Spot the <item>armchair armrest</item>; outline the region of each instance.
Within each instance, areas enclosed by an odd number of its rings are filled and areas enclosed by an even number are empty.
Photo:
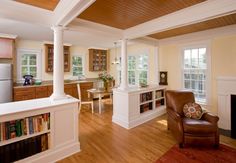
[[[219,117],[214,115],[210,113],[205,113],[203,114],[201,119],[205,120],[214,124],[216,124],[218,122],[219,118]]]
[[[172,109],[167,107],[166,109],[169,116],[173,119],[178,122],[182,122],[181,116],[176,112],[172,110]]]

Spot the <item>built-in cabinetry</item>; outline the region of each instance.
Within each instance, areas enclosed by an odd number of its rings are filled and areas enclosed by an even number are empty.
[[[48,72],[53,72],[53,68],[54,52],[54,46],[51,44],[45,44],[45,71]],[[64,72],[69,72],[70,70],[70,47],[68,46],[64,46]]]
[[[12,162],[17,161],[41,152],[45,151],[49,149],[50,137],[50,113],[45,113],[43,114],[35,115],[28,117],[23,117],[19,119],[15,119],[10,121],[0,122],[0,162]]]
[[[107,70],[108,54],[107,50],[93,49],[89,49],[89,71],[105,71]]]
[[[166,112],[165,107],[165,87],[161,87],[157,85],[151,85],[145,88],[129,88],[126,90],[117,89],[113,89],[113,114],[112,121],[128,129],[139,125],[145,122],[163,114]]]
[[[164,92],[166,91],[163,89],[159,90],[151,91],[148,92],[142,93],[140,95],[140,104],[139,102],[140,108],[140,113],[143,113],[150,110],[157,109],[160,107],[165,105]]]
[[[0,58],[7,59],[11,59],[13,58],[14,50],[14,40],[12,39],[4,38],[0,38]]]
[[[18,101],[34,99],[41,98],[50,97],[53,92],[53,86],[51,85],[45,85],[40,86],[36,86],[14,87],[13,90],[14,94],[13,92],[14,101]],[[73,83],[71,84],[65,84],[64,87],[65,94],[70,95],[73,97],[78,98],[78,94],[77,83]],[[88,94],[87,90],[93,88],[93,82],[82,82],[81,84],[80,82],[81,92],[81,97],[84,101],[85,100],[88,98]]]
[[[55,162],[76,152],[80,152],[80,144],[78,138],[78,100],[69,96],[67,99],[52,102],[50,98],[46,98],[1,104],[0,107],[0,162],[14,162],[16,161],[20,163],[37,162]]]

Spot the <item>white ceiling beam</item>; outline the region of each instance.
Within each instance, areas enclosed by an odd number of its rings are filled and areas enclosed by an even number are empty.
[[[178,11],[147,22],[138,25],[127,29],[124,32],[124,37],[129,39],[141,37],[156,33],[175,28],[195,23],[210,19],[231,13],[236,12],[236,0],[209,0],[204,2]]]
[[[51,23],[51,19],[50,19],[53,14],[51,11],[43,9],[25,4],[16,2],[11,0],[1,0],[0,5],[0,18],[8,19],[18,21],[25,22],[33,24],[41,25],[46,26],[50,26]]]
[[[82,33],[89,33],[95,35],[106,37],[115,37],[119,39],[121,39],[123,35],[123,30],[108,26],[100,24],[85,20],[78,18],[77,18],[73,20],[67,27],[68,30],[81,32]]]
[[[97,0],[61,0],[55,9],[54,12],[53,20],[54,20],[53,24],[55,25],[66,26],[74,19],[85,10],[92,4]]]

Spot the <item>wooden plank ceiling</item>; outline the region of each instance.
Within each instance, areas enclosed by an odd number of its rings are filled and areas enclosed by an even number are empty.
[[[60,0],[14,0],[17,2],[23,3],[29,5],[30,5],[41,8],[48,10],[49,10],[53,11],[56,7]]]
[[[98,23],[110,26],[121,29],[126,29],[148,21],[157,18],[171,13],[202,2],[206,0],[96,0],[92,5],[78,16],[79,18]]]
[[[185,34],[201,31],[215,28],[219,27],[223,27],[224,26],[236,24],[236,13],[228,15],[221,17],[220,17],[205,21],[189,25],[173,29],[165,31],[150,35],[148,36],[150,37],[158,39],[162,39],[170,37],[172,37]]]

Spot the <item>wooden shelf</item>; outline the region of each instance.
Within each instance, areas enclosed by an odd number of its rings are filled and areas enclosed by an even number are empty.
[[[53,72],[53,68],[54,52],[54,46],[51,44],[45,44],[45,71],[48,72]],[[64,46],[64,72],[70,72],[70,47],[68,46]]]

